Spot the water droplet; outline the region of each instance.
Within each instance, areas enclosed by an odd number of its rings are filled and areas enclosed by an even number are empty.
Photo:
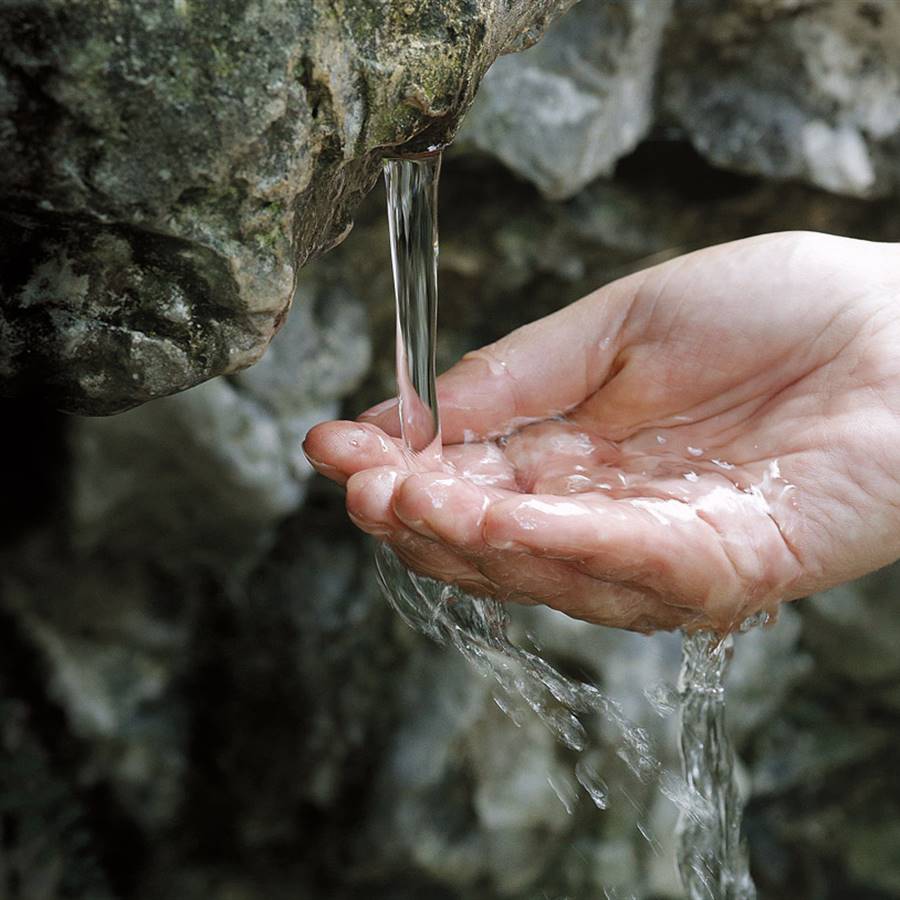
[[[652,832],[646,823],[639,821],[635,824],[639,832],[649,845],[654,854],[661,857],[663,853],[662,847],[659,841]]]
[[[580,757],[575,768],[575,772],[577,780],[587,792],[597,807],[602,810],[607,809],[609,804],[609,789],[606,783],[592,765],[586,761],[584,757]]]
[[[672,714],[678,706],[679,699],[677,689],[670,682],[660,681],[644,689],[644,695],[656,713],[663,718]]]
[[[524,723],[523,711],[517,707],[511,699],[495,691],[492,695],[493,700],[498,707],[513,723],[517,727],[521,728]]]
[[[547,781],[569,815],[572,815],[577,801],[577,793],[573,785],[566,779],[547,775]]]

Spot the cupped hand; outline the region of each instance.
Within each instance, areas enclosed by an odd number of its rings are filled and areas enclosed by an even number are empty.
[[[729,630],[748,615],[861,575],[900,557],[900,248],[812,233],[781,233],[725,244],[687,255],[624,278],[465,357],[438,380],[445,455],[413,458],[402,450],[396,402],[381,405],[353,422],[327,422],[312,429],[303,446],[319,472],[347,486],[347,510],[357,526],[391,543],[407,564],[426,575],[460,584],[472,593],[551,606],[588,621],[642,631],[680,627]]]

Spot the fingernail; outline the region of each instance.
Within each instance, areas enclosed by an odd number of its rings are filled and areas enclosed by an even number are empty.
[[[392,505],[393,511],[397,518],[414,531],[423,536],[431,539],[438,540],[438,536],[423,520],[405,517],[397,511],[396,505]]]
[[[515,542],[507,539],[499,539],[488,537],[484,537],[484,543],[492,549],[503,551],[513,551],[521,549],[519,545]]]
[[[390,410],[398,405],[399,398],[393,397],[373,406],[358,415],[357,419],[370,418],[374,418]]]
[[[301,444],[301,449],[306,459],[313,467],[317,468],[321,467],[325,464],[320,460],[311,455],[306,449],[305,445]]]
[[[355,526],[361,530],[375,537],[382,538],[386,537],[391,534],[390,530],[382,525],[370,522],[355,515],[349,509],[347,512],[348,517]]]
[[[328,473],[341,474],[338,468],[314,457],[302,446],[301,447],[302,451],[309,464],[317,471],[324,475]]]

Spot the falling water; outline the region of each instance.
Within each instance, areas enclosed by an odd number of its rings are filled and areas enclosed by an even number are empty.
[[[436,392],[435,363],[437,324],[437,280],[438,246],[437,195],[441,162],[440,151],[419,158],[386,160],[384,168],[387,197],[387,205],[396,306],[396,367],[402,436],[406,448],[410,453],[440,452],[440,426]]]
[[[734,775],[734,755],[725,726],[725,672],[733,646],[732,636],[721,638],[708,632],[683,635],[682,663],[679,680],[680,712],[680,746],[685,777],[690,790],[705,799],[710,815],[703,823],[684,816],[679,824],[679,874],[689,900],[754,900],[756,893],[748,868],[746,851],[741,834],[742,807]],[[748,620],[744,628],[756,623]]]
[[[608,784],[589,762],[590,736],[584,722],[596,714],[619,733],[619,756],[636,779],[657,778],[661,791],[681,809],[679,869],[689,900],[749,900],[755,896],[740,842],[740,805],[732,778],[732,754],[724,730],[723,679],[727,647],[706,633],[686,636],[679,694],[684,778],[663,769],[654,752],[647,733],[626,718],[620,705],[594,685],[566,677],[537,654],[514,644],[507,635],[508,615],[498,600],[472,597],[456,587],[418,575],[407,568],[385,543],[375,553],[379,582],[392,607],[414,629],[440,643],[454,647],[484,676],[493,682],[496,705],[518,726],[530,709],[566,747],[579,754],[574,777],[597,807],[604,810],[610,801]],[[438,234],[437,225],[437,193],[441,156],[436,152],[415,158],[387,159],[384,164],[397,316],[397,374],[403,442],[411,460],[440,461],[441,446],[434,363],[436,340]],[[637,827],[655,850],[658,844],[643,822]]]

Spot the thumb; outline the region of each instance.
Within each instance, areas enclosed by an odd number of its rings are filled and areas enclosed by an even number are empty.
[[[469,353],[436,381],[443,437],[447,444],[500,436],[527,420],[560,414],[580,404],[606,381],[612,368],[624,322],[640,281],[634,274],[613,283],[548,316],[517,329],[499,341]],[[376,425],[391,436],[401,436],[397,400],[378,405],[358,416],[360,420]]]

